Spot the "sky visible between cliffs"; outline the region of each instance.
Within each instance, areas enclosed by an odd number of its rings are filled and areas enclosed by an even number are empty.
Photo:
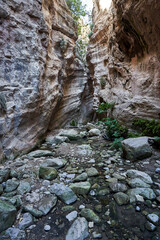
[[[88,12],[89,11],[91,11],[93,7],[93,3],[92,0],[82,0],[83,5],[85,5],[86,4]]]
[[[107,9],[108,11],[111,5],[112,1],[112,0],[100,0],[99,2],[102,9],[102,10]],[[93,1],[91,0],[82,0],[83,5],[86,4],[88,12],[89,11],[91,11],[93,7]]]

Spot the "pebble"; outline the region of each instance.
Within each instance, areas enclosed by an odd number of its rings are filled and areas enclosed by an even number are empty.
[[[73,211],[66,216],[66,217],[68,220],[69,221],[73,221],[76,217],[77,219],[78,212],[77,211]]]
[[[89,222],[89,228],[93,228],[94,226],[94,222]]]
[[[45,225],[44,228],[45,231],[50,231],[51,228],[50,225]]]
[[[139,212],[141,211],[141,208],[138,206],[136,206],[136,211]]]

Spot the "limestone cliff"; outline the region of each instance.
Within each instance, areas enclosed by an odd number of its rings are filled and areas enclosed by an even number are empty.
[[[129,0],[109,0],[105,1],[101,0],[94,0],[94,6],[93,15],[94,27],[93,34],[90,41],[88,56],[88,60],[93,80],[94,80],[94,106],[96,107],[99,101],[115,102],[116,104],[114,112],[114,116],[122,122],[124,122],[130,125],[134,117],[149,118],[160,119],[160,29],[159,25],[160,19],[160,0],[139,0],[135,1]]]
[[[78,119],[82,121],[86,115],[85,110],[89,116],[91,110],[92,100],[89,94],[92,87],[83,65],[75,55],[74,45],[77,38],[75,29],[75,25],[65,1],[66,0],[7,0],[0,0],[0,158],[4,155],[7,157],[14,157],[16,153],[30,149],[45,132],[48,128],[59,127],[67,124],[73,119]]]

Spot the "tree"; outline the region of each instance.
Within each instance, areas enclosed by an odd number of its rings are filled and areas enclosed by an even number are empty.
[[[81,18],[79,17],[83,17],[87,15],[85,14],[89,14],[88,13],[86,9],[86,5],[83,5],[81,0],[66,0],[66,2],[72,13],[74,20],[77,21]]]

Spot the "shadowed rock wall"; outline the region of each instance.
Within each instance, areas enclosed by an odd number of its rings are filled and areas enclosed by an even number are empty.
[[[50,124],[50,128],[63,126],[69,123],[69,121],[76,118],[83,121],[86,116],[81,106],[85,109],[89,103],[91,107],[92,102],[90,92],[93,91],[86,72],[81,62],[76,58],[74,48],[77,37],[75,32],[75,25],[65,2],[65,0],[6,0],[0,0],[0,158],[4,156],[12,158],[19,152],[30,149],[46,131]]]
[[[160,19],[160,1],[156,0],[139,0],[135,1],[129,0],[112,0],[111,6],[107,10],[107,0],[105,8],[104,3],[105,1],[98,0],[94,0],[94,8],[93,12],[94,30],[93,34],[90,40],[88,55],[88,61],[92,77],[94,81],[94,108],[98,105],[100,101],[116,102],[114,113],[114,116],[124,123],[130,125],[134,117],[138,117],[152,119],[150,118],[160,119],[160,29],[159,25]]]

